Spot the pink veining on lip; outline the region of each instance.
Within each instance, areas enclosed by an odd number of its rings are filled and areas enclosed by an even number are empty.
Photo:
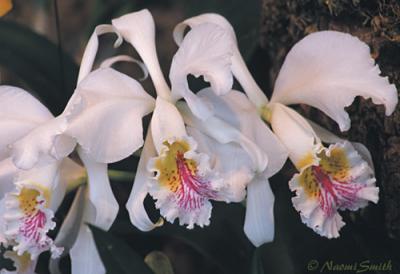
[[[41,235],[41,231],[44,227],[46,222],[46,217],[45,213],[39,210],[34,214],[26,217],[25,217],[23,221],[23,225],[20,229],[21,232],[24,237],[34,240],[37,244],[40,240]]]
[[[204,204],[205,199],[211,199],[216,197],[216,191],[210,189],[210,182],[204,180],[189,168],[182,153],[179,152],[177,155],[176,160],[180,182],[181,182],[180,186],[177,192],[178,198],[178,205],[185,209],[192,209],[190,210],[201,208]]]
[[[361,185],[347,182],[338,182],[334,181],[318,166],[313,166],[312,168],[314,176],[315,176],[320,184],[319,202],[323,211],[328,217],[333,216],[338,208],[351,208],[353,204],[357,202],[357,193],[362,187]]]

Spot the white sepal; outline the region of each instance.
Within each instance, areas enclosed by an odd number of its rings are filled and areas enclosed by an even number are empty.
[[[272,192],[268,179],[263,175],[257,175],[247,187],[247,198],[244,231],[249,240],[257,247],[265,243],[273,241],[274,237],[274,195]]]
[[[168,100],[170,96],[169,93],[169,88],[166,82],[160,67],[157,55],[155,43],[155,26],[153,18],[149,11],[146,9],[141,10],[141,11],[130,13],[111,21],[113,25],[123,37],[127,41],[136,49],[146,66],[153,81],[158,95]]]
[[[380,76],[381,71],[371,56],[369,46],[350,34],[333,31],[322,31],[308,35],[296,44],[287,55],[276,81],[271,102],[286,104],[307,104],[319,109],[336,121],[342,131],[348,130],[350,126],[350,119],[344,107],[350,106],[357,95],[366,98],[371,98],[373,103],[385,105],[386,115],[390,115],[394,110],[398,101],[398,97],[396,87],[388,81],[387,77]]]
[[[151,130],[153,138],[153,142],[158,154],[160,153],[162,147],[164,142],[171,139],[171,138],[180,139],[187,135],[183,119],[176,106],[160,97],[157,97],[156,102],[156,107],[155,107],[151,122]]]
[[[219,95],[224,94],[230,91],[233,84],[233,78],[231,70],[231,60],[233,52],[234,42],[229,34],[217,25],[206,23],[195,27],[187,34],[174,57],[171,65],[170,76],[172,91],[172,99],[176,101],[183,97],[196,116],[204,119],[211,115],[205,106],[199,105],[203,101],[195,100],[195,96],[187,96],[193,93],[188,86],[187,77],[190,74],[196,77],[203,76],[206,82],[210,82],[213,91]]]
[[[139,161],[135,178],[131,193],[126,205],[132,224],[139,229],[143,231],[149,231],[163,224],[162,218],[157,223],[153,223],[150,219],[148,215],[144,206],[144,201],[148,193],[148,187],[149,181],[153,175],[147,168],[148,161],[153,157],[155,157],[157,153],[154,147],[151,131],[151,126],[149,127],[146,138],[141,154],[140,160]]]
[[[205,13],[198,16],[192,17],[178,24],[174,30],[174,40],[179,45],[182,43],[185,31],[188,26],[193,28],[202,24],[210,23],[215,24],[224,29],[230,40],[234,42],[232,53],[232,70],[233,74],[243,88],[252,103],[259,109],[268,103],[268,99],[255,81],[247,67],[237,45],[235,32],[232,26],[226,18],[218,14],[212,13]]]
[[[75,105],[73,110],[68,117],[69,125],[66,133],[76,139],[86,153],[91,155],[92,158],[99,162],[108,163],[119,161],[127,157],[143,145],[142,117],[151,112],[154,107],[154,99],[146,93],[140,84],[135,80],[111,68],[101,68],[89,74],[78,86],[74,94],[76,99],[80,96],[80,103]],[[90,124],[90,130],[87,129]]]
[[[117,215],[119,208],[118,202],[116,200],[112,191],[110,183],[108,176],[107,164],[99,163],[95,161],[81,149],[78,147],[78,153],[84,164],[87,170],[88,178],[88,186],[89,200],[93,205],[94,209],[90,222],[96,226],[105,230],[109,229],[114,221]]]

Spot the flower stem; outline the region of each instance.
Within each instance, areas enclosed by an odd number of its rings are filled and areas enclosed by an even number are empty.
[[[111,180],[114,181],[122,182],[127,181],[133,181],[135,177],[135,173],[133,172],[124,171],[118,170],[109,169],[108,171],[108,175]]]

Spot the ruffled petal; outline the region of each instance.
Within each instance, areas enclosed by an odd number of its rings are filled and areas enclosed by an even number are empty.
[[[247,199],[245,220],[244,229],[245,233],[251,242],[257,247],[265,243],[273,241],[274,237],[274,195],[272,192],[268,179],[264,176],[256,176],[247,188]]]
[[[138,82],[131,78],[117,71],[110,68],[101,68],[89,74],[79,85],[75,93],[76,96],[80,96],[81,101],[80,106],[76,105],[73,114],[68,116],[69,124],[66,134],[73,136],[82,147],[86,154],[89,154],[95,161],[106,163],[115,162],[124,159],[134,152],[143,145],[142,117],[151,112],[154,107],[154,99],[146,93]],[[87,130],[89,124],[91,129]]]
[[[196,77],[203,76],[206,82],[210,82],[212,89],[216,94],[221,95],[230,91],[233,84],[233,78],[231,70],[231,59],[233,52],[234,42],[229,34],[217,25],[207,23],[195,27],[187,34],[174,57],[171,65],[170,76],[172,91],[172,99],[176,101],[183,97],[196,116],[205,119],[211,114],[204,105],[201,105],[202,101],[196,99],[188,85],[187,77],[190,73]]]
[[[342,131],[348,130],[350,126],[350,119],[344,108],[351,105],[356,96],[361,96],[365,98],[371,98],[374,104],[383,104],[386,109],[386,115],[390,115],[394,110],[398,101],[397,91],[394,85],[389,83],[387,77],[380,76],[380,70],[371,57],[369,46],[357,38],[348,34],[332,31],[323,31],[310,34],[295,45],[288,54],[277,78],[271,102],[278,102],[284,104],[296,104],[301,103],[310,105],[319,109],[336,121]]]
[[[318,163],[304,167],[300,173],[296,174],[289,183],[291,190],[296,192],[296,196],[292,199],[294,207],[299,211],[303,222],[317,233],[324,237],[331,238],[339,237],[339,231],[344,224],[338,210],[350,210],[354,211],[367,206],[369,200],[377,204],[379,190],[375,185],[375,180],[372,170],[354,149],[349,142],[341,142],[330,146],[329,148],[322,148],[318,154]]]
[[[150,181],[148,189],[150,193],[156,201],[156,207],[160,209],[160,213],[168,221],[172,223],[178,217],[180,225],[186,225],[190,230],[196,224],[201,227],[209,225],[212,207],[210,200],[216,198],[219,191],[225,186],[217,173],[210,169],[208,155],[197,151],[197,143],[192,137],[184,136],[178,139],[174,138],[164,141],[160,151],[159,156],[151,159],[148,164],[149,171],[156,172],[156,176]]]
[[[234,44],[232,48],[232,65],[231,67],[233,74],[243,88],[252,103],[259,109],[266,105],[269,102],[266,96],[255,81],[248,69],[244,60],[240,53],[237,43],[235,32],[232,26],[226,18],[218,14],[210,13],[206,13],[185,20],[177,25],[174,30],[174,40],[180,46],[184,37],[185,30],[188,26],[193,28],[202,24],[210,23],[215,24],[222,28],[225,32],[225,33]]]
[[[152,172],[148,171],[147,168],[148,161],[153,157],[155,157],[157,153],[154,147],[151,131],[151,127],[150,125],[146,138],[140,157],[134,182],[131,193],[126,205],[132,224],[139,229],[143,231],[149,231],[163,224],[163,220],[161,219],[156,223],[152,222],[149,217],[144,206],[144,201],[148,193],[148,188],[149,180],[151,180]]]
[[[308,121],[318,137],[322,142],[329,144],[344,142],[345,140],[337,136],[326,129],[313,122],[309,120],[310,121]],[[374,165],[373,160],[371,154],[366,146],[361,143],[355,142],[351,142],[351,144],[355,150],[359,153],[363,160],[367,162],[370,167],[374,170]]]
[[[146,8],[140,11],[127,14],[119,18],[112,20],[113,25],[123,37],[127,41],[134,47],[142,59],[146,66],[153,81],[158,95],[165,99],[169,99],[170,90],[166,82],[160,67],[157,55],[155,43],[155,26],[153,18],[149,11]]]
[[[318,138],[307,120],[295,111],[283,105],[277,103],[270,106],[272,113],[271,120],[271,124],[273,131],[280,140],[286,147],[289,154],[289,158],[296,166],[299,169],[316,161],[315,154],[316,150],[318,150],[320,142]]]
[[[26,135],[30,131],[38,125],[53,118],[53,117],[49,110],[35,98],[27,92],[19,88],[10,86],[0,86],[0,160],[4,159],[10,156],[9,146],[19,139]]]
[[[16,182],[16,191],[8,193],[5,197],[4,206],[5,204],[4,218],[5,234],[7,241],[15,243],[12,250],[16,251],[18,256],[22,256],[27,251],[34,261],[42,252],[49,250],[52,254],[52,258],[61,255],[62,248],[55,246],[52,239],[47,235],[48,231],[54,229],[56,224],[53,220],[54,215],[54,211],[49,208],[50,200],[50,194],[49,190],[33,184]]]
[[[88,176],[89,194],[89,199],[92,204],[95,210],[93,214],[93,220],[90,220],[90,222],[100,228],[107,230],[110,228],[116,217],[119,209],[119,205],[115,198],[111,188],[110,183],[108,176],[107,169],[107,164],[99,163],[95,161],[81,149],[79,147],[78,153],[84,164],[86,168]]]
[[[204,89],[197,94],[201,97],[206,100],[213,106],[213,111],[215,115],[241,131],[243,135],[244,135],[257,144],[260,149],[267,155],[269,161],[264,175],[269,178],[281,169],[286,161],[288,154],[286,148],[275,135],[260,117],[255,107],[243,93],[233,90],[222,96],[216,96],[210,89]]]

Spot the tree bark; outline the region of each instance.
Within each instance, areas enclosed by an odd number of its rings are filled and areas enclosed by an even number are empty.
[[[265,57],[270,65],[266,82],[272,91],[274,81],[287,53],[294,44],[308,34],[320,30],[335,30],[350,33],[358,37],[370,46],[373,57],[379,65],[383,75],[389,76],[389,81],[400,87],[400,2],[396,0],[376,0],[372,1],[354,0],[281,0],[263,0],[261,31],[261,47],[266,52]],[[362,142],[370,151],[374,159],[377,183],[380,188],[380,195],[379,208],[369,215],[373,221],[382,223],[383,230],[390,238],[400,239],[400,107],[389,117],[385,117],[383,107],[374,105],[370,100],[358,99],[348,109],[352,122],[352,128],[347,133],[340,133],[336,124],[319,111],[302,105],[297,109],[305,115],[330,130],[353,141]],[[356,218],[361,218],[362,213]]]

